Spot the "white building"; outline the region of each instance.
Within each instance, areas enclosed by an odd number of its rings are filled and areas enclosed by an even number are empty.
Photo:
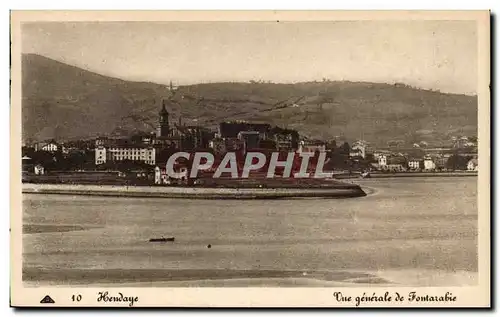
[[[209,142],[209,147],[213,149],[216,154],[219,154],[224,153],[227,151],[226,146],[226,141],[223,139],[218,137],[213,139]]]
[[[364,153],[361,149],[357,148],[352,148],[349,154],[350,157],[361,157],[365,158]]]
[[[160,185],[168,185],[172,184],[172,179],[168,174],[166,169],[166,165],[159,165],[155,167],[155,184]],[[182,177],[180,179],[184,181],[189,176],[187,167],[183,166],[176,168],[176,173],[186,174]]]
[[[106,163],[107,159],[107,156],[106,147],[102,146],[99,146],[95,148],[95,164],[97,165],[101,164]]]
[[[246,149],[258,148],[259,147],[260,137],[260,133],[257,131],[240,131],[237,137],[239,140],[244,142],[245,150],[246,152]]]
[[[432,158],[428,156],[424,158],[424,170],[431,171],[436,169],[436,164]]]
[[[53,153],[58,151],[59,149],[59,145],[56,143],[52,141],[51,142],[43,144],[37,145],[39,146],[34,149],[37,151],[39,150],[44,151],[51,152]]]
[[[393,154],[392,153],[391,151],[382,150],[378,150],[373,152],[373,156],[375,160],[379,160],[380,157],[385,155],[387,157]]]
[[[298,153],[307,152],[315,152],[317,151],[322,152],[326,152],[326,144],[322,142],[316,141],[305,141],[303,140],[299,142],[299,147],[297,151]]]
[[[101,146],[95,147],[95,164],[97,165],[105,163],[109,161],[121,161],[125,160],[136,161],[140,161],[151,165],[155,165],[156,157],[155,148],[151,147],[130,146],[130,147],[119,146],[109,147]]]
[[[478,171],[478,160],[476,159],[472,159],[468,162],[467,166],[467,170],[470,171]]]
[[[39,164],[38,164],[34,166],[34,174],[37,175],[41,175],[45,174],[45,171],[43,166]]]
[[[401,164],[388,164],[384,166],[382,167],[384,168],[380,168],[383,170],[395,172],[401,172],[406,171],[406,167]]]
[[[69,154],[69,153],[71,149],[72,148],[70,148],[63,144],[61,144],[60,147],[62,153],[65,154]]]
[[[166,168],[161,168],[160,166],[156,166],[155,169],[155,184],[159,184],[157,185],[164,184],[169,184],[169,182],[166,171]]]
[[[384,154],[380,154],[378,157],[378,163],[380,168],[381,168],[385,167],[388,163],[387,164],[388,156],[389,155]]]
[[[410,159],[408,162],[408,168],[411,170],[417,170],[421,168],[422,159]]]
[[[356,156],[360,156],[364,159],[366,158],[367,154],[371,154],[372,152],[374,154],[372,149],[367,142],[363,141],[357,141],[352,145],[350,155],[352,157]]]

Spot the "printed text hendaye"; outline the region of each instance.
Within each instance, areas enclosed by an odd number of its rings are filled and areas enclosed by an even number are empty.
[[[240,174],[238,170],[238,163],[236,153],[229,151],[215,169],[212,177],[217,178],[229,174],[231,178],[248,178],[252,171],[262,170],[267,164],[267,169],[266,178],[274,178],[278,167],[283,169],[279,177],[286,178],[292,177],[297,178],[330,178],[334,174],[331,172],[322,172],[326,161],[326,153],[323,152],[319,154],[315,163],[314,173],[307,171],[310,164],[310,159],[316,155],[312,152],[303,152],[298,155],[300,159],[300,168],[298,172],[292,173],[292,170],[298,154],[294,152],[288,152],[286,160],[279,160],[280,153],[276,152],[272,153],[268,163],[266,154],[258,152],[248,152],[245,157],[243,167]],[[186,152],[175,152],[168,160],[166,166],[166,171],[169,176],[173,178],[183,178],[185,177],[196,178],[199,172],[208,170],[214,168],[215,156],[209,152],[197,152],[193,154]],[[192,159],[192,162],[190,171],[175,171],[174,167],[178,159],[182,158],[188,160]]]

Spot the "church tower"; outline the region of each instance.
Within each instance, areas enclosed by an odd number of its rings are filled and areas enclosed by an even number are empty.
[[[169,128],[168,115],[169,115],[165,107],[165,100],[162,100],[162,108],[159,113],[159,125],[157,129],[157,136],[160,137],[165,137],[169,136]]]

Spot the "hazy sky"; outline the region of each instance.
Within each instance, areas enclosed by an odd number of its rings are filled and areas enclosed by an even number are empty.
[[[22,25],[22,49],[24,53],[35,53],[106,75],[131,80],[183,84],[202,82],[264,80],[283,82],[321,80],[325,78],[336,80],[387,82],[402,82],[419,87],[437,89],[446,92],[473,94],[477,91],[477,30],[475,21],[346,21],[340,22],[170,22],[31,23]]]

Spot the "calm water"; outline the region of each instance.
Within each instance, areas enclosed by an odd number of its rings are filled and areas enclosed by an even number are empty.
[[[285,285],[356,285],[360,283],[398,285],[454,285],[475,284],[477,277],[477,177],[452,178],[369,179],[358,181],[370,195],[364,198],[242,201],[185,200],[94,197],[53,195],[25,195],[23,200],[25,233],[23,237],[24,259],[24,279],[30,284],[131,283],[150,285],[196,286],[201,285]],[[153,244],[148,239],[163,236],[176,238],[175,243]]]

